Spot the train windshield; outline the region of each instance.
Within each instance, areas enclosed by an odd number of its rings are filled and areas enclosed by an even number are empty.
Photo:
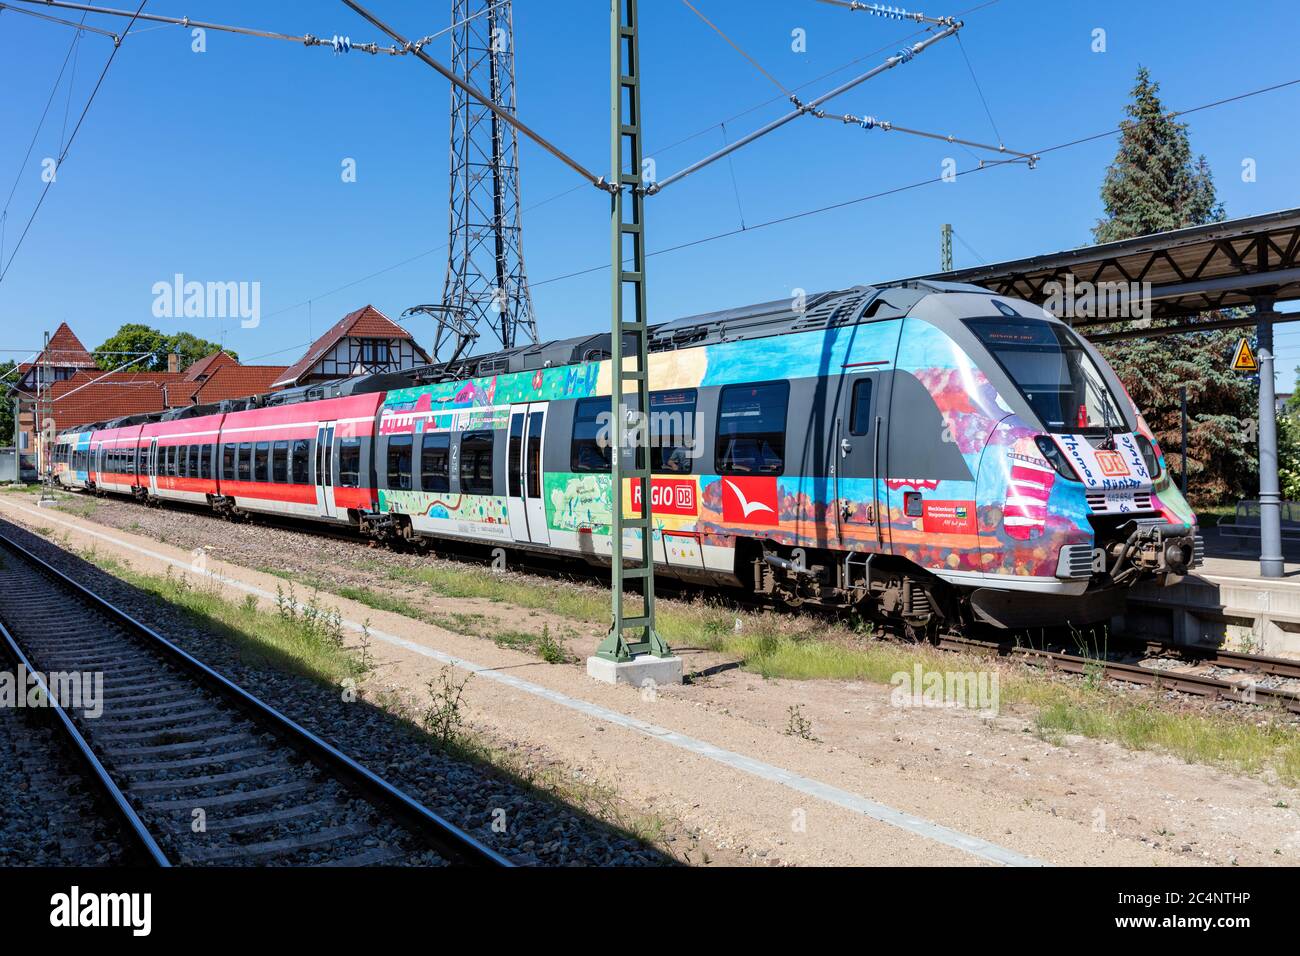
[[[1099,368],[1071,330],[1063,325],[1035,319],[990,318],[966,319],[968,326],[995,358],[1048,429],[1057,432],[1109,428],[1127,428],[1125,419]]]

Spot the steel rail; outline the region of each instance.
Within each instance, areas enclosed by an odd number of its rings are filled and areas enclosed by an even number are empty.
[[[1294,713],[1300,713],[1300,692],[1276,688],[1261,687],[1248,682],[1235,682],[1198,674],[1181,673],[1143,667],[1138,664],[1112,661],[1075,654],[944,634],[938,640],[938,646],[947,650],[980,652],[1019,658],[1028,663],[1070,673],[1082,674],[1093,668],[1101,668],[1104,676],[1142,685],[1165,687],[1188,694],[1251,703],[1251,697],[1275,701]]]
[[[50,709],[80,759],[87,767],[91,776],[111,803],[137,848],[156,866],[168,869],[172,864],[147,827],[140,818],[122,790],[113,779],[56,696],[52,694],[42,672],[34,666],[4,623],[0,620],[0,634],[13,660],[37,681]]]
[[[427,839],[431,845],[452,862],[479,866],[514,867],[513,863],[460,828],[384,780],[313,733],[243,689],[126,612],[86,587],[4,534],[0,534],[0,544],[72,592],[83,601],[144,641],[146,645],[196,678],[198,683],[218,693],[236,707],[268,727],[282,741],[314,762],[327,765],[341,778],[366,796],[385,805]]]
[[[1138,640],[1145,648],[1147,655],[1156,655],[1173,653],[1200,663],[1290,679],[1300,679],[1300,660],[1250,654],[1221,648],[1167,644],[1158,641]]]

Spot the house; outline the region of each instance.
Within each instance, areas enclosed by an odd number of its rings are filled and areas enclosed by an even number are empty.
[[[47,415],[55,431],[123,416],[247,397],[283,388],[350,376],[412,368],[430,362],[427,354],[406,330],[369,304],[345,316],[313,344],[295,365],[244,365],[224,350],[211,353],[181,370],[177,355],[169,354],[167,372],[101,371],[90,353],[65,322],[59,325],[46,348],[32,361],[18,365],[7,385],[8,399],[18,403],[17,444],[22,452],[37,449],[37,415]],[[8,444],[9,436],[1,436],[0,445]]]
[[[412,335],[370,304],[345,316],[312,344],[302,358],[271,384],[273,388],[286,388],[358,375],[405,370],[430,363],[430,357],[415,341]]]

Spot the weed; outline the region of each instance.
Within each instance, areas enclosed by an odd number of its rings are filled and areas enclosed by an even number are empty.
[[[788,724],[784,733],[789,736],[794,736],[804,740],[815,741],[819,739],[812,735],[812,722],[801,712],[801,705],[791,705],[788,709]]]
[[[436,677],[426,683],[429,702],[422,716],[422,727],[445,748],[460,738],[464,721],[461,705],[464,689],[473,674],[467,674],[463,680],[455,681],[454,668],[450,665],[445,665]]]

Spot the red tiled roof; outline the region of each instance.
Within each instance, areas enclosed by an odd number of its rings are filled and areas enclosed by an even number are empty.
[[[345,316],[312,344],[302,358],[288,369],[272,386],[279,387],[293,386],[304,375],[339,341],[348,336],[410,340],[414,343],[413,336],[370,304]],[[416,345],[416,350],[423,354],[423,350]]]
[[[152,374],[142,373],[129,376],[109,376],[105,381],[94,381],[94,376],[80,373],[70,379],[56,383],[50,390],[52,416],[58,429],[145,412],[161,411],[168,406],[164,387],[168,382],[159,380],[159,373]]]
[[[286,371],[286,366],[243,366],[236,364],[222,364],[209,374],[203,382],[185,386],[189,393],[185,396],[192,404],[204,404],[234,398],[241,398],[270,391],[273,383]]]
[[[223,351],[218,351],[196,361],[184,370],[184,380],[189,381],[198,381],[201,377],[211,374],[221,367],[239,364],[237,360]]]
[[[21,363],[17,366],[20,380],[28,371],[47,360],[52,367],[61,368],[85,368],[94,369],[96,365],[95,360],[65,322],[60,324],[51,337],[48,348],[42,350],[34,361]]]

